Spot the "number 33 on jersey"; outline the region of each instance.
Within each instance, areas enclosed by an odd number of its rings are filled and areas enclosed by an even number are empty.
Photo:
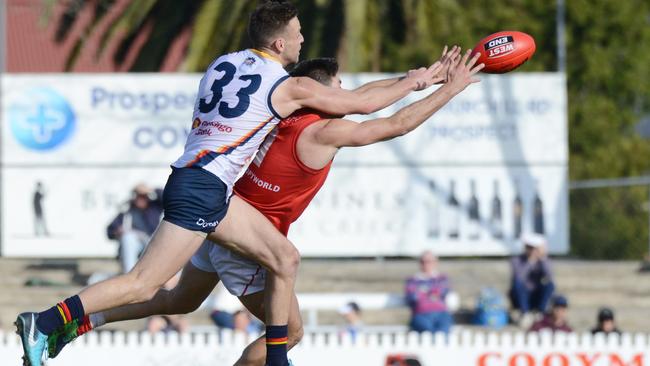
[[[279,62],[271,56],[260,51],[250,49],[221,56],[212,63],[200,82],[197,99],[194,109],[192,128],[186,144],[184,154],[172,165],[176,167],[200,167],[216,175],[227,185],[230,192],[237,177],[249,159],[256,151],[267,134],[281,119],[271,105],[271,94],[277,86],[288,77],[287,73]]]

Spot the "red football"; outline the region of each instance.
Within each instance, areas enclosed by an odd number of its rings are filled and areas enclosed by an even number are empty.
[[[490,35],[479,41],[473,50],[472,54],[480,53],[481,55],[476,63],[483,63],[486,65],[481,72],[490,73],[503,73],[511,71],[515,69],[531,58],[536,49],[535,41],[531,36],[525,33],[517,31],[502,31]]]

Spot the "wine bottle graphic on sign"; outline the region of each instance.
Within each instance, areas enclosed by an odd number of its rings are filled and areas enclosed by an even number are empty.
[[[425,207],[427,215],[427,237],[430,239],[437,239],[440,235],[440,212],[439,201],[435,183],[432,179],[428,183],[430,192],[430,196],[426,203]]]
[[[538,183],[539,182],[535,181],[535,191],[533,205],[533,228],[535,233],[544,234],[545,232],[544,224],[543,205],[539,192]]]
[[[521,193],[519,187],[519,183],[517,179],[515,179],[515,198],[513,204],[513,237],[517,239],[521,237],[522,227],[523,203],[521,197]]]
[[[448,202],[448,216],[447,214],[449,220],[448,235],[450,239],[458,239],[460,235],[460,216],[461,214],[459,201],[457,199],[455,195],[455,181],[451,179],[450,184],[450,192]]]
[[[470,186],[470,190],[471,194],[468,208],[469,224],[469,240],[475,240],[479,239],[480,235],[480,213],[478,200],[476,196],[476,188],[475,181],[471,179]]]
[[[502,207],[501,200],[499,196],[499,185],[496,179],[493,183],[494,195],[492,199],[491,205],[490,226],[493,238],[498,239],[503,239],[502,214]]]

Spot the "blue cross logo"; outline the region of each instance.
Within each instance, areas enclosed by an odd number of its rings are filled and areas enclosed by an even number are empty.
[[[8,111],[12,131],[17,140],[24,146],[31,149],[43,151],[53,149],[69,139],[75,128],[75,115],[67,101],[59,94],[48,88],[38,88],[29,90],[23,94],[21,100],[16,101],[9,106]]]

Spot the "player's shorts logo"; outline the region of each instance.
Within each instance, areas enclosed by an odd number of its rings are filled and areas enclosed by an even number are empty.
[[[30,89],[20,95],[20,99],[12,102],[8,108],[8,117],[13,135],[24,146],[30,149],[42,151],[53,149],[68,140],[75,130],[76,118],[74,112],[65,98],[50,88],[41,87]]]
[[[196,223],[199,227],[205,228],[210,227],[215,227],[218,225],[219,221],[218,220],[212,221],[214,222],[209,222],[202,218],[199,218]]]

